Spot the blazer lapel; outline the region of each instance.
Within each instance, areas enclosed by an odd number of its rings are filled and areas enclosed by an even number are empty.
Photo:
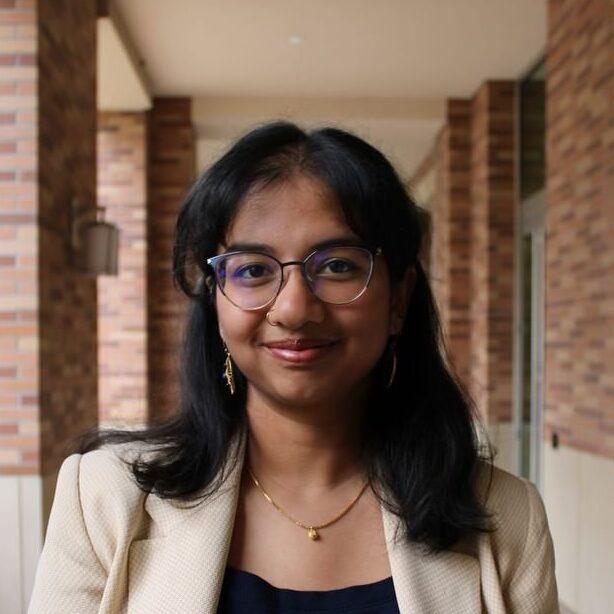
[[[215,495],[196,505],[181,506],[169,500],[163,500],[153,496],[148,497],[145,507],[152,519],[152,531],[148,539],[134,542],[130,547],[129,561],[127,610],[129,614],[147,612],[194,614],[212,614],[216,612],[229,550],[236,511],[244,454],[243,443],[236,450],[236,460],[224,484]]]
[[[480,572],[478,560],[468,555],[450,551],[446,551],[435,554],[426,554],[418,545],[409,543],[402,539],[402,532],[398,518],[382,507],[383,522],[394,586],[401,614],[429,614],[435,612],[453,612],[457,614],[475,614],[481,612]]]

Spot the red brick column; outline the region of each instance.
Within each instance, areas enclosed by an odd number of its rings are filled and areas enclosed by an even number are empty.
[[[98,277],[98,349],[99,371],[99,418],[102,425],[142,424],[147,421],[147,324],[146,204],[146,153],[147,141],[146,118],[145,113],[101,113],[98,117],[98,204],[106,208],[105,219],[117,225],[120,231],[119,276]]]
[[[75,197],[92,208],[95,200],[95,48],[96,2],[62,1],[35,5],[27,0],[5,1],[0,9],[0,35],[3,45],[0,66],[2,144],[0,148],[0,242],[2,274],[0,312],[0,337],[2,392],[0,396],[0,473],[19,474],[53,473],[64,456],[67,442],[84,429],[96,425],[96,283],[75,271],[71,250],[70,203]]]
[[[469,378],[469,331],[471,231],[471,150],[470,145],[471,107],[469,101],[451,99],[448,103],[446,124],[436,143],[437,156],[441,163],[438,176],[439,189],[433,214],[434,223],[433,260],[433,278],[441,310],[442,322],[454,368],[463,382],[467,383]]]
[[[451,99],[448,103],[448,130],[449,144],[446,151],[447,191],[446,196],[449,214],[448,263],[449,306],[446,321],[450,348],[456,370],[463,381],[468,383],[470,370],[469,357],[470,351],[471,245],[470,237],[472,217],[472,204],[470,187],[471,169],[470,163],[471,157],[470,130],[471,126],[470,105],[468,101]]]
[[[147,253],[148,313],[148,327],[149,397],[150,417],[155,420],[173,413],[177,407],[178,392],[179,349],[188,302],[172,283],[172,250],[176,217],[182,201],[195,176],[195,142],[191,118],[191,102],[187,99],[171,99],[157,98],[149,117],[148,204],[147,217],[148,249]]]
[[[96,281],[78,272],[69,245],[71,233],[70,204],[75,197],[95,215],[96,175],[96,1],[61,0],[56,2],[38,2],[38,63],[40,70],[38,79],[39,109],[38,115],[39,251],[40,392],[41,460],[43,474],[53,472],[65,456],[71,439],[97,424],[97,348]]]
[[[470,262],[471,245],[469,239],[471,216],[471,164],[470,132],[471,120],[471,102],[464,100],[450,100],[447,105],[446,122],[437,137],[434,146],[412,179],[412,184],[418,192],[426,192],[429,201],[423,203],[429,210],[432,222],[432,233],[429,258],[429,275],[440,313],[442,327],[447,343],[451,363],[461,380],[466,383],[469,376],[469,336]]]
[[[430,275],[440,311],[444,333],[452,365],[462,382],[466,385],[489,429],[492,442],[500,450],[499,463],[509,469],[512,465],[512,423],[513,264],[515,199],[514,192],[514,84],[509,82],[486,82],[471,100],[452,100],[448,102],[445,125],[414,180],[419,182],[428,176],[434,178],[435,185],[430,204],[433,225]]]
[[[603,0],[588,0],[582,3],[571,0],[550,0],[549,5],[549,33],[547,47],[547,182],[546,249],[546,380],[545,385],[546,437],[556,431],[564,445],[614,459],[614,96],[614,3]]]
[[[487,82],[479,89],[472,102],[471,149],[472,176],[471,180],[472,210],[471,257],[471,354],[470,389],[479,409],[490,424],[512,421],[513,266],[514,230],[514,84],[510,82]]]
[[[0,54],[0,340],[0,474],[36,473],[39,469],[39,393],[38,254],[37,211],[38,207],[37,164],[36,155],[38,140],[36,117],[38,70],[36,66],[37,13],[30,3],[18,2],[0,5],[0,40],[2,47]]]
[[[96,2],[92,0],[55,0],[51,2],[24,0],[3,0],[0,4],[0,497],[0,538],[4,564],[0,564],[0,608],[4,612],[25,612],[44,530],[45,517],[50,504],[56,471],[76,436],[97,424],[96,281],[78,272],[72,245],[71,202],[78,198],[85,214],[95,217],[96,57]]]

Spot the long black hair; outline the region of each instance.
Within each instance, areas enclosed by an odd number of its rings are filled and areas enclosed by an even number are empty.
[[[182,393],[180,410],[166,422],[138,432],[102,432],[82,448],[86,450],[110,441],[146,441],[156,450],[131,464],[138,486],[161,497],[191,499],[210,495],[222,484],[230,462],[229,452],[234,438],[245,432],[246,380],[236,368],[237,394],[230,395],[221,376],[225,355],[218,327],[211,274],[205,260],[216,253],[239,206],[249,191],[302,174],[324,181],[335,196],[351,228],[371,247],[381,247],[392,283],[400,281],[411,266],[416,270],[415,284],[402,329],[395,342],[397,372],[391,387],[374,390],[369,406],[363,445],[364,461],[376,494],[392,512],[401,518],[407,538],[435,550],[448,548],[466,534],[489,529],[488,516],[475,492],[475,477],[481,454],[475,427],[476,419],[470,402],[448,367],[441,337],[437,312],[429,284],[418,257],[422,239],[419,211],[388,160],[375,148],[354,135],[332,127],[307,132],[288,122],[276,122],[259,127],[241,138],[194,183],[178,214],[174,252],[174,278],[178,287],[192,300],[182,352]],[[385,354],[375,369],[386,370],[389,357]]]

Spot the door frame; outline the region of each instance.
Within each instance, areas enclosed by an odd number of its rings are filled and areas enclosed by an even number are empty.
[[[545,223],[546,198],[545,190],[541,190],[518,204],[515,239],[515,271],[513,365],[513,398],[514,472],[520,475],[522,471],[524,376],[523,366],[524,356],[524,335],[525,331],[523,317],[526,298],[523,293],[525,278],[523,263],[523,242],[525,237],[531,236],[531,341],[530,354],[531,366],[530,411],[531,415],[530,432],[530,468],[529,479],[541,489],[543,442],[543,422],[545,335]]]

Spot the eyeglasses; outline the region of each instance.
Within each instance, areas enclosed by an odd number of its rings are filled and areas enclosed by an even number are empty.
[[[382,254],[381,248],[371,249],[360,246],[338,246],[315,250],[303,260],[282,262],[267,253],[238,251],[217,255],[206,260],[207,264],[213,268],[217,285],[229,301],[239,308],[246,310],[255,310],[265,307],[274,301],[284,285],[284,268],[288,266],[300,266],[303,277],[312,293],[323,302],[337,305],[348,304],[358,299],[366,290],[373,274],[375,257]]]

